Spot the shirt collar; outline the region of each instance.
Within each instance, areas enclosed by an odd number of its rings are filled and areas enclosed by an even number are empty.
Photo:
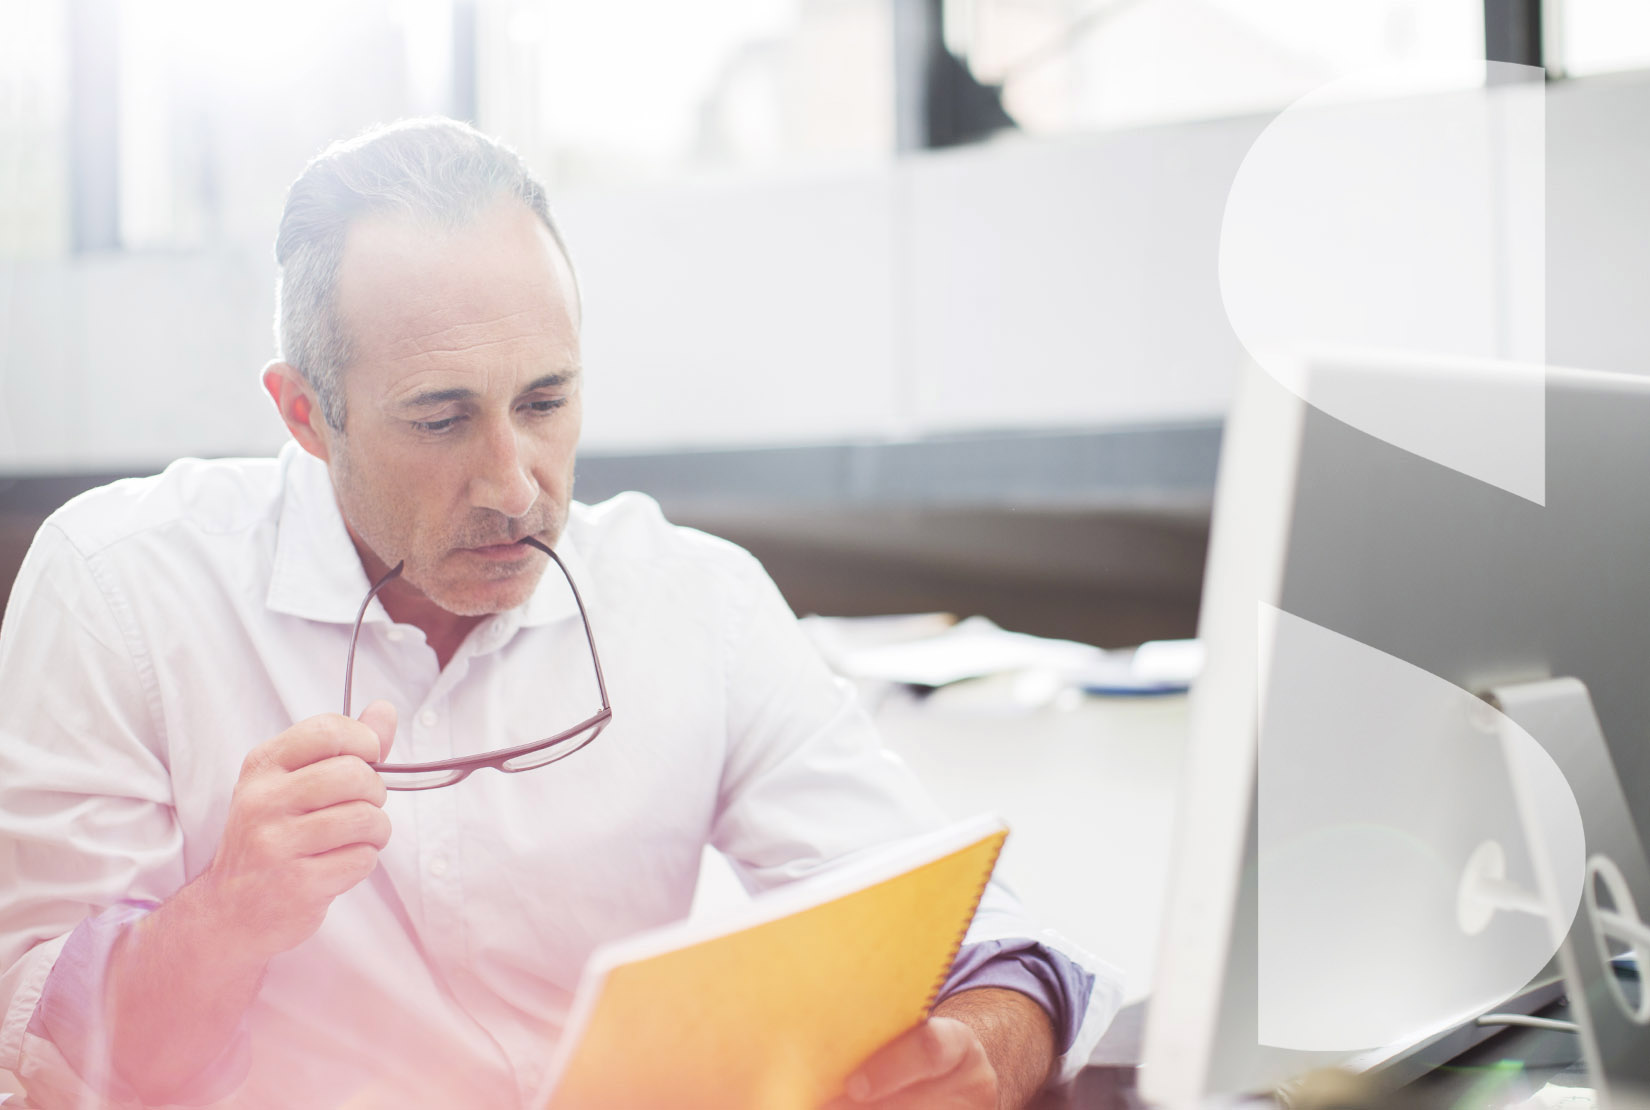
[[[352,624],[370,584],[339,509],[326,465],[290,442],[279,451],[283,493],[277,529],[275,555],[265,604],[273,611],[322,622]],[[576,604],[560,572],[548,565],[533,593],[523,604],[498,616],[509,630],[546,624],[577,613]],[[565,527],[555,547],[588,605],[591,601],[587,569]],[[376,598],[365,616],[364,623],[391,623],[391,619]]]

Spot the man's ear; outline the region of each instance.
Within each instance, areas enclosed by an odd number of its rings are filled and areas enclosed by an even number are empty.
[[[280,361],[272,361],[263,370],[262,383],[274,402],[283,421],[296,442],[307,452],[325,462],[330,461],[330,434],[319,399],[311,386],[293,366]]]

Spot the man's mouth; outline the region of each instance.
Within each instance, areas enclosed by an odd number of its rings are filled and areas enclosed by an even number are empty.
[[[462,548],[459,550],[483,559],[497,561],[508,561],[522,558],[531,553],[531,549],[517,542],[505,542],[493,544]]]

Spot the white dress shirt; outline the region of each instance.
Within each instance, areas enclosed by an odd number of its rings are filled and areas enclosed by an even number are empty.
[[[829,674],[758,563],[734,545],[667,523],[649,498],[629,493],[592,507],[575,504],[557,549],[585,598],[614,710],[611,726],[589,747],[561,763],[515,775],[483,769],[455,787],[389,795],[393,834],[372,876],[334,902],[319,933],[273,961],[243,1028],[251,1069],[224,1105],[259,1107],[516,1105],[539,1085],[586,958],[598,943],[686,916],[707,842],[725,854],[753,892],[802,876],[844,856],[933,827],[943,819],[902,764],[883,750],[850,692]],[[231,791],[246,752],[303,718],[340,709],[346,641],[368,584],[321,463],[289,445],[277,459],[176,463],[156,478],[120,482],[77,498],[45,523],[17,578],[0,642],[0,1066],[63,1098],[82,1088],[55,1045],[30,1030],[31,1017],[67,933],[120,900],[162,901],[209,866],[224,827]],[[443,670],[418,628],[395,623],[376,601],[366,615],[357,652],[353,710],[386,698],[399,713],[392,763],[433,760],[527,743],[583,720],[600,707],[588,650],[565,579],[549,566],[530,601],[479,624]],[[1031,935],[1097,965],[1019,917],[1012,901],[994,890],[969,939]],[[1118,1003],[1117,976],[1101,965],[1086,1023],[1067,1057],[1077,1068]]]

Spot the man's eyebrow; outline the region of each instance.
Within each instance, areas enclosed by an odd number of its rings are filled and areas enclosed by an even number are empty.
[[[449,402],[469,400],[477,396],[476,391],[466,388],[450,388],[444,389],[422,391],[401,400],[398,404],[400,408],[414,408],[440,404]]]
[[[569,384],[578,378],[581,369],[577,366],[572,366],[564,370],[540,376],[528,384],[520,393],[524,394],[539,390],[558,388]]]
[[[417,408],[452,402],[472,400],[479,395],[475,390],[463,387],[436,389],[420,391],[398,402],[398,408]],[[525,394],[539,390],[556,388],[566,385],[578,376],[578,367],[567,370],[540,376],[528,384],[520,393]]]

